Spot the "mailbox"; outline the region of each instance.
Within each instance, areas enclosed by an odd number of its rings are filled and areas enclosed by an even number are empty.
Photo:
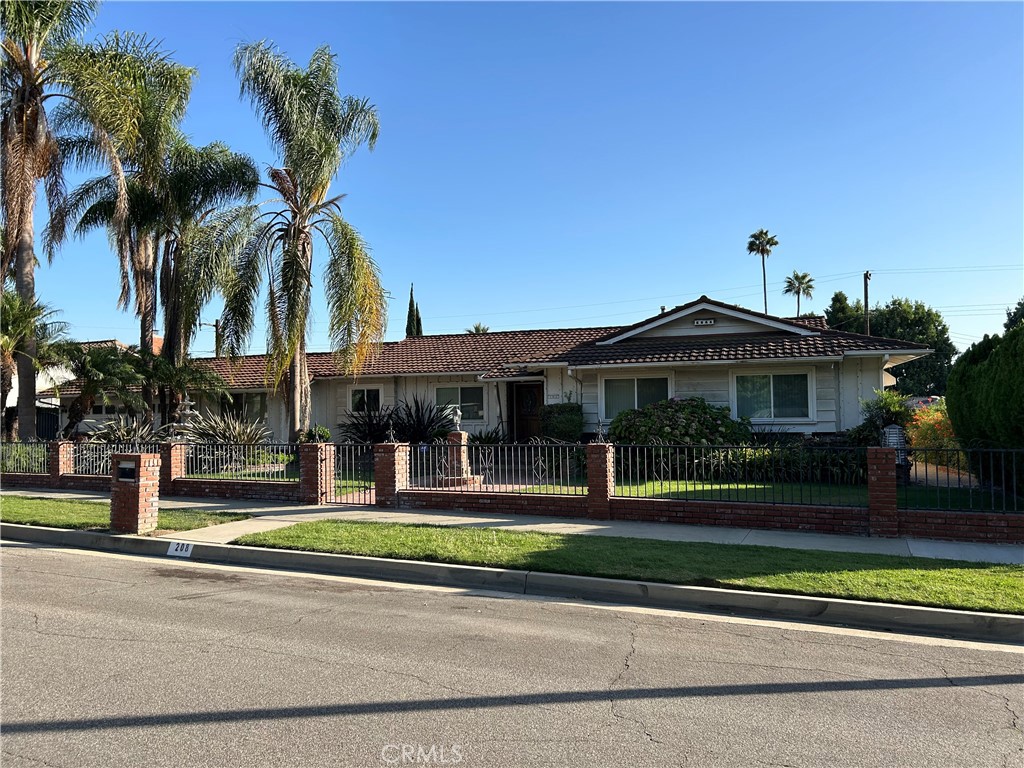
[[[138,477],[137,466],[135,461],[119,461],[117,469],[117,480],[127,482],[136,482]]]

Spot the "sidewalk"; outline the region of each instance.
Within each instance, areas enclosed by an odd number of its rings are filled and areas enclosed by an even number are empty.
[[[159,501],[162,509],[184,508],[251,514],[250,519],[174,534],[173,539],[198,543],[227,543],[243,535],[273,530],[301,522],[327,519],[348,521],[488,527],[549,533],[612,536],[670,541],[752,545],[797,549],[951,559],[978,562],[1024,564],[1024,546],[900,538],[875,538],[798,532],[624,521],[597,521],[584,519],[540,516],[492,515],[446,511],[414,511],[389,510],[368,506],[342,505],[321,506],[290,505],[252,500],[163,497]],[[44,498],[107,501],[110,495],[97,492],[18,489],[3,491],[3,495],[17,495]]]

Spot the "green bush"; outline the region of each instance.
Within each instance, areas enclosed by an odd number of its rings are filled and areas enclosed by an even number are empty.
[[[193,416],[183,425],[178,427],[177,436],[188,442],[199,443],[218,443],[252,445],[268,443],[271,433],[262,422],[251,422],[232,415],[216,416],[208,411],[204,414]]]
[[[569,402],[545,405],[540,408],[541,433],[544,437],[567,442],[577,442],[581,439],[584,428],[584,418],[581,404]]]
[[[507,442],[507,436],[503,427],[500,425],[488,430],[482,429],[469,435],[468,442],[472,445],[497,445]]]
[[[332,442],[332,434],[328,427],[319,424],[315,424],[300,435],[297,442],[302,443],[328,443]]]
[[[614,443],[640,445],[664,444],[681,445],[744,445],[751,440],[751,429],[748,419],[732,420],[728,406],[712,406],[700,397],[657,402],[638,410],[634,409],[621,412],[615,417],[610,428],[610,434]]]
[[[89,433],[89,441],[116,444],[127,444],[160,442],[166,439],[170,431],[171,425],[167,425],[155,430],[150,422],[119,414],[117,417],[104,423],[98,428]]]
[[[861,400],[861,410],[864,420],[860,425],[848,431],[847,435],[849,444],[856,446],[880,446],[882,430],[886,427],[895,424],[905,428],[912,422],[914,413],[908,404],[908,397],[891,390],[875,390],[875,400]]]

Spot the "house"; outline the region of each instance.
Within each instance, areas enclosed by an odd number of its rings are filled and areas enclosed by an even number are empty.
[[[582,404],[588,433],[608,425],[618,412],[672,397],[702,397],[714,405],[728,406],[734,417],[746,416],[764,429],[810,433],[843,431],[861,423],[860,400],[874,398],[874,391],[894,382],[890,369],[932,352],[913,343],[828,329],[823,318],[780,318],[703,297],[628,326],[557,329],[426,336],[387,343],[357,378],[343,375],[331,353],[311,353],[307,362],[312,380],[312,420],[335,430],[351,411],[388,406],[416,397],[442,405],[459,405],[464,429],[472,433],[502,425],[512,440],[523,440],[540,434],[539,407],[571,399]],[[219,407],[264,420],[280,440],[287,434],[283,400],[266,387],[266,358],[260,354],[231,360],[210,357],[208,364],[228,381],[234,400]],[[217,403],[200,403],[200,407],[218,408]]]

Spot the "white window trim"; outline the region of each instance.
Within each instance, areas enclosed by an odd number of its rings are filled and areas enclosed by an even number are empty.
[[[810,367],[790,367],[748,368],[730,369],[729,391],[731,415],[735,419],[739,418],[738,412],[736,380],[738,376],[753,376],[799,374],[806,374],[808,385],[808,417],[768,418],[751,418],[751,424],[810,424],[817,423],[816,403],[817,399],[817,391],[815,373],[815,367]]]
[[[464,383],[456,383],[438,384],[434,385],[433,394],[433,401],[436,406],[438,402],[437,389],[457,388],[460,390],[459,397],[460,402],[459,406],[461,410],[461,389],[466,388],[481,388],[483,397],[482,412],[482,417],[479,419],[469,419],[463,416],[462,423],[467,423],[475,425],[488,423],[488,407],[487,386],[482,383],[477,383],[468,382]]]
[[[603,375],[599,375],[598,388],[598,412],[602,421],[607,424],[613,420],[607,416],[605,408],[605,380],[612,380],[667,379],[667,399],[671,399],[674,395],[675,390],[674,379],[674,372],[670,370],[662,373],[627,375],[615,374]]]
[[[379,402],[382,409],[384,407],[383,392],[382,387],[377,386],[352,385],[348,387],[346,394],[345,411],[349,411],[354,412],[352,408],[352,396],[355,391],[369,391],[374,390],[378,392]]]

